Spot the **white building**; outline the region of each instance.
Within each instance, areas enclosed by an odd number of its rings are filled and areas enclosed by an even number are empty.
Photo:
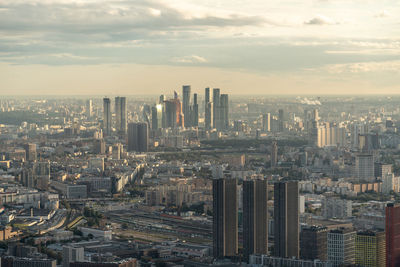
[[[356,154],[355,171],[355,177],[357,178],[361,181],[366,181],[370,182],[375,180],[374,163],[374,158],[372,154],[358,154],[357,156]]]
[[[400,181],[400,177],[395,177],[394,174],[390,173],[386,173],[388,174],[383,175],[382,180],[382,193],[384,194],[388,194],[392,191],[396,192],[396,193],[400,192],[400,187],[399,189]]]
[[[349,264],[355,264],[355,240],[356,232],[351,229],[346,229],[342,228],[340,229],[332,230],[328,232],[327,241],[327,253],[328,261],[331,262],[333,267]]]
[[[344,218],[351,217],[352,215],[352,201],[338,198],[339,197],[325,197],[322,201],[322,214],[325,219],[338,218]]]

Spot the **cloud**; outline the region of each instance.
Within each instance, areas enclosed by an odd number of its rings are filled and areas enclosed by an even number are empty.
[[[373,17],[380,18],[385,18],[390,16],[390,14],[387,10],[383,10],[378,13],[374,15],[376,16]]]
[[[322,15],[318,15],[308,21],[304,22],[307,25],[331,25],[336,24],[336,22],[330,18],[327,17]]]
[[[352,74],[375,73],[395,73],[400,74],[400,60],[393,60],[389,61],[375,62],[374,61],[368,62],[362,62],[342,64],[336,64],[328,65],[320,69],[321,71],[326,72],[332,74]]]
[[[207,59],[203,57],[195,55],[189,55],[191,56],[178,57],[172,58],[171,62],[180,63],[206,63],[207,61]]]

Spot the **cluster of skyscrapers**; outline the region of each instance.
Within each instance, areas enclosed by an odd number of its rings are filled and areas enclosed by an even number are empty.
[[[127,138],[127,143],[128,151],[144,152],[148,152],[148,124],[140,122],[138,123],[131,123],[127,124],[127,106],[126,97],[121,97],[117,96],[115,99],[115,132],[119,137],[123,138]],[[113,135],[113,130],[111,106],[111,102],[110,98],[103,98],[103,121],[102,125],[103,135],[108,136]],[[91,101],[87,103],[87,110],[91,110]]]
[[[173,99],[165,99],[164,95],[160,96],[158,103],[153,106],[151,111],[152,117],[152,121],[151,125],[153,130],[163,128],[194,127],[199,127],[199,107],[198,96],[195,92],[192,96],[190,85],[184,85],[182,88],[182,101],[175,91]],[[210,97],[210,88],[205,88],[204,109],[204,125],[205,129],[210,129],[214,128],[218,130],[225,130],[229,129],[229,103],[227,94],[220,94],[220,89],[216,88],[213,89],[213,98]]]
[[[233,257],[238,255],[238,217],[237,180],[232,178],[221,178],[213,180],[213,253],[215,258]],[[244,257],[248,260],[249,256],[253,254],[268,254],[268,206],[267,208],[268,196],[267,181],[264,179],[252,179],[243,181],[243,243]],[[275,244],[274,255],[281,257],[299,257],[299,195],[298,182],[294,181],[279,181],[274,184],[274,236]]]

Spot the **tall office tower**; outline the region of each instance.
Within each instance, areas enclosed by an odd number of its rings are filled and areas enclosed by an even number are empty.
[[[138,122],[140,123],[129,123],[128,126],[128,151],[145,152],[149,151],[148,150],[148,124],[146,123],[142,123]]]
[[[221,258],[238,255],[238,217],[237,184],[237,179],[228,179],[220,178],[213,180],[213,254],[214,258]]]
[[[191,126],[198,127],[199,117],[199,109],[197,96],[196,92],[193,96],[193,106],[191,112],[192,117],[191,120]]]
[[[160,95],[159,100],[159,104],[163,104],[166,99],[165,95]]]
[[[220,89],[216,88],[214,88],[213,91],[213,128],[215,128],[219,129],[220,123]]]
[[[204,119],[205,123],[205,128],[207,129],[211,129],[213,124],[212,112],[213,110],[212,106],[212,102],[210,102],[210,88],[205,88],[205,115]]]
[[[374,164],[374,168],[375,178],[381,177],[382,179],[385,175],[389,174],[392,174],[393,172],[393,168],[392,164],[386,164],[375,162]]]
[[[112,123],[111,106],[111,102],[109,98],[104,98],[103,101],[103,134],[107,136],[110,135],[111,135]]]
[[[370,182],[375,180],[374,163],[374,158],[372,154],[358,154],[357,156],[356,154],[355,169],[355,177],[357,178],[361,181],[368,181]]]
[[[278,158],[278,146],[276,141],[272,143],[271,150],[270,161],[271,159],[271,167],[275,167],[277,166]]]
[[[298,181],[281,181],[274,184],[274,236],[275,248],[274,254],[278,257],[299,257],[299,196]]]
[[[319,120],[319,114],[318,109],[314,109],[312,113],[311,119],[313,120],[311,121],[315,121],[318,122]]]
[[[214,116],[213,111],[213,102],[208,102],[206,107],[205,116],[205,128],[207,129],[211,129],[213,125]]]
[[[151,112],[151,129],[154,130],[158,129],[158,119],[157,108],[155,104],[153,107],[152,105]]]
[[[228,94],[221,94],[220,97],[220,129],[225,130],[229,129],[229,107]]]
[[[174,99],[172,99],[164,101],[165,113],[165,120],[164,120],[166,129],[167,128],[171,128],[184,127],[184,116],[182,113],[182,105],[176,93]]]
[[[267,181],[263,179],[257,179],[253,180],[247,180],[243,181],[243,240],[244,256],[247,261],[251,254],[268,254],[268,209],[267,205],[268,199]]]
[[[127,120],[126,100],[126,97],[115,97],[115,104],[116,124],[116,129],[119,134],[124,135],[126,134]]]
[[[87,118],[91,118],[93,114],[93,108],[92,101],[93,100],[89,99],[86,102],[86,116]]]
[[[62,267],[69,267],[71,262],[80,262],[84,261],[84,249],[83,247],[63,246],[62,257]]]
[[[355,263],[355,237],[356,233],[354,230],[346,228],[339,228],[341,229],[332,230],[328,232],[327,241],[327,251],[328,261],[331,262],[334,267],[350,265]]]
[[[317,226],[309,226],[305,227],[301,230],[300,239],[300,255],[301,259],[310,260],[314,260],[318,259],[322,261],[327,261],[327,227]]]
[[[26,160],[29,161],[36,161],[37,157],[36,144],[32,143],[26,143],[28,144],[24,144],[24,147],[23,145],[26,155]]]
[[[185,120],[185,126],[190,127],[192,126],[191,120],[190,107],[190,103],[191,87],[188,85],[184,85],[182,88],[182,113],[184,114]]]
[[[386,244],[386,267],[393,267],[400,266],[400,233],[399,229],[400,229],[400,204],[389,203],[386,207],[385,212],[385,222]]]
[[[266,113],[268,114],[263,114],[262,121],[262,128],[263,132],[270,132],[271,130],[271,117],[270,113]]]
[[[278,125],[278,130],[279,132],[283,132],[285,127],[285,116],[284,111],[283,109],[279,109],[278,119],[279,127]]]
[[[357,266],[374,267],[386,267],[386,255],[385,236],[385,232],[381,231],[382,232],[368,231],[357,232],[355,243],[355,263]]]

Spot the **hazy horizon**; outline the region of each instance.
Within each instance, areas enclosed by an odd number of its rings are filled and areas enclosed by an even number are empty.
[[[24,0],[5,0],[0,3],[0,95],[21,94],[31,95],[52,94],[102,94],[137,95],[145,91],[151,94],[167,93],[172,90],[179,90],[182,84],[190,84],[194,90],[208,86],[220,88],[230,94],[288,94],[292,95],[329,94],[393,94],[400,92],[400,31],[399,24],[400,4],[393,0],[378,1],[346,0],[288,0],[276,2],[254,1],[226,1],[165,0],[143,1],[107,0],[103,1],[59,0],[28,1]]]

